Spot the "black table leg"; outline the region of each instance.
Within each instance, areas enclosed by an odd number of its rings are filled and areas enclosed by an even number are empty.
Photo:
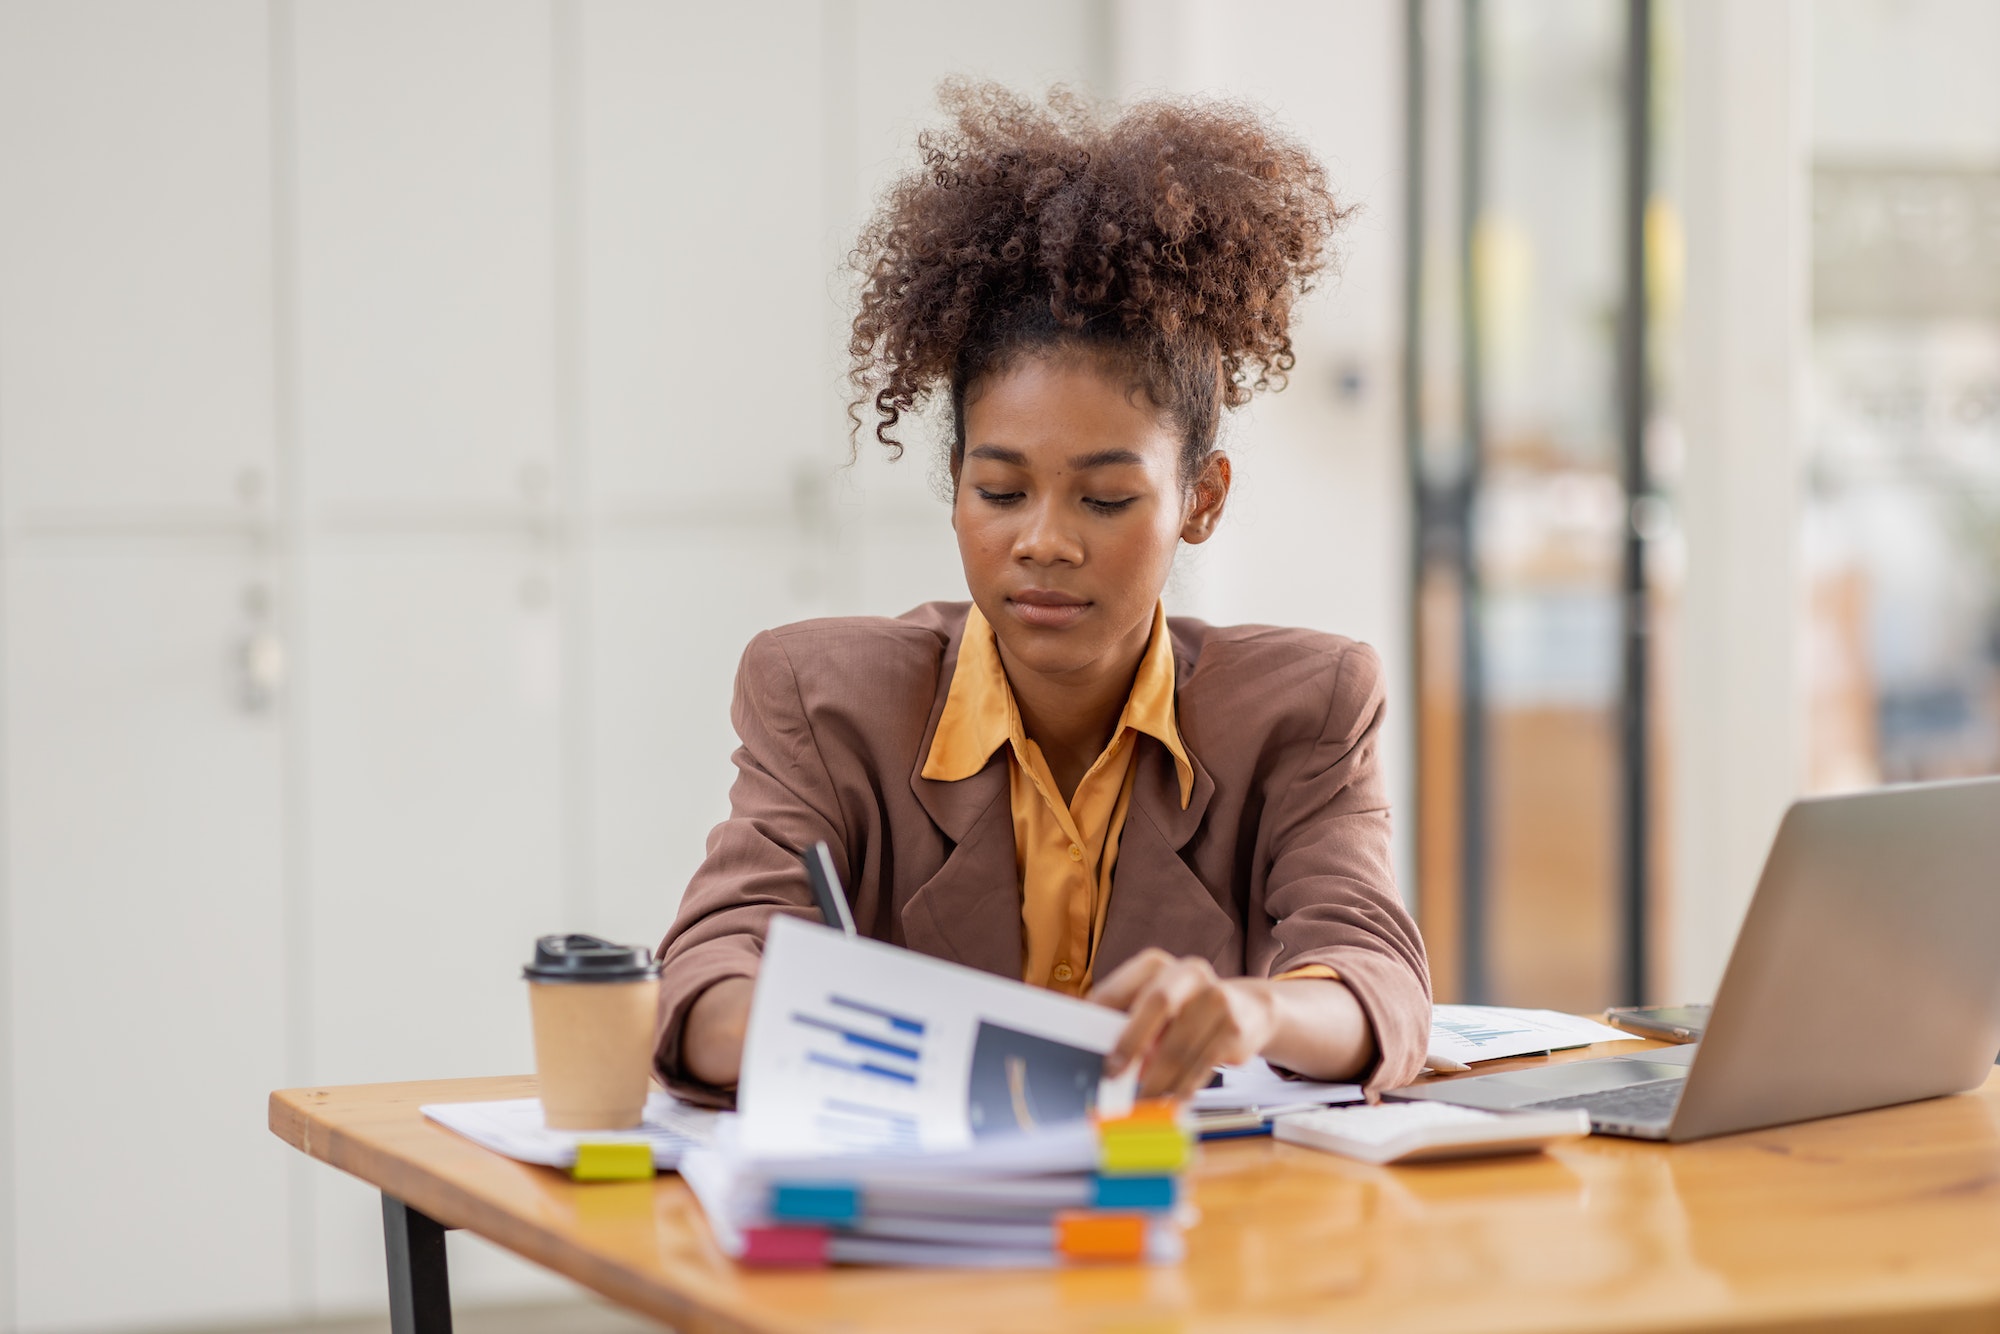
[[[444,1226],[385,1192],[382,1197],[392,1334],[450,1334],[452,1326]]]

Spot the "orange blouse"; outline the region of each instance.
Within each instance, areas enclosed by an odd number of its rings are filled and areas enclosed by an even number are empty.
[[[970,608],[955,671],[922,774],[927,779],[958,782],[980,772],[997,749],[1008,747],[1011,807],[1023,925],[1023,981],[1080,997],[1089,991],[1095,952],[1111,891],[1121,835],[1130,805],[1138,734],[1153,736],[1174,758],[1183,809],[1192,794],[1194,775],[1174,718],[1175,669],[1163,606],[1156,605],[1152,632],[1113,736],[1066,804],[1038,745],[1025,732],[991,627],[976,606]],[[1281,976],[1336,976],[1324,966],[1311,966]]]

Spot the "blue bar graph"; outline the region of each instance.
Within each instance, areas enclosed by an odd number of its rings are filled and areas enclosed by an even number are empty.
[[[920,1049],[911,1046],[890,1042],[855,1031],[821,1018],[795,1012],[792,1017],[794,1022],[838,1034],[847,1043],[914,1061],[920,1059]]]
[[[826,999],[833,1005],[886,1020],[897,1031],[921,1036],[926,1029],[923,1021],[894,1013],[885,1009],[837,995],[831,995]]]
[[[869,1075],[907,1085],[914,1086],[918,1080],[914,1073],[894,1069],[866,1061],[856,1062],[843,1061],[816,1051],[805,1054],[808,1061],[822,1066],[859,1074]]]

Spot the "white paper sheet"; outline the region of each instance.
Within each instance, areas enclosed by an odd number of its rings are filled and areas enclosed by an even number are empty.
[[[755,1155],[950,1151],[970,1147],[976,1140],[1078,1120],[1095,1107],[1115,1116],[1131,1106],[1137,1070],[1110,1081],[1101,1077],[1102,1059],[1124,1027],[1125,1016],[1116,1011],[790,917],[778,917],[767,937],[749,1024],[738,1096],[742,1147]]]
[[[1239,1065],[1219,1067],[1222,1077],[1221,1084],[1197,1090],[1191,1104],[1198,1111],[1306,1104],[1336,1104],[1362,1101],[1363,1093],[1359,1084],[1337,1084],[1289,1079],[1281,1075],[1261,1057]]]
[[[683,1104],[662,1090],[650,1092],[640,1127],[631,1130],[575,1132],[546,1129],[539,1099],[428,1105],[421,1109],[426,1116],[481,1145],[520,1161],[563,1168],[575,1163],[579,1143],[651,1142],[655,1166],[663,1171],[677,1168],[684,1153],[712,1138],[718,1113]]]
[[[1435,1005],[1428,1051],[1433,1065],[1441,1061],[1463,1065],[1507,1057],[1543,1053],[1602,1042],[1639,1040],[1636,1036],[1591,1020],[1551,1010],[1464,1005]]]

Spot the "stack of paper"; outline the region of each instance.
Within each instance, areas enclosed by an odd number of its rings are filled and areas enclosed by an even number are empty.
[[[1191,1133],[1174,1107],[1146,1103],[1121,1118],[990,1138],[958,1151],[781,1156],[756,1155],[734,1140],[732,1127],[713,1145],[686,1155],[681,1172],[702,1204],[723,1252],[747,1264],[762,1266],[873,1264],[936,1267],[1035,1267],[1094,1261],[1174,1261],[1182,1256],[1182,1230],[1191,1213],[1183,1203],[1181,1174],[1192,1154]]]
[[[1287,1113],[1363,1100],[1363,1090],[1357,1084],[1316,1082],[1286,1077],[1259,1057],[1240,1065],[1222,1067],[1211,1085],[1197,1091],[1192,1100],[1196,1129],[1203,1140],[1270,1134],[1273,1117]]]
[[[1179,1177],[1191,1154],[1191,1128],[1173,1107],[1131,1105],[1136,1071],[1106,1080],[1103,1063],[1126,1022],[1116,1011],[787,917],[776,920],[768,936],[746,1040],[737,1116],[723,1120],[712,1146],[688,1154],[681,1165],[726,1253],[754,1264],[866,1263],[973,1266],[1033,1266],[1085,1259],[1165,1260],[1178,1256],[1183,1215]]]

